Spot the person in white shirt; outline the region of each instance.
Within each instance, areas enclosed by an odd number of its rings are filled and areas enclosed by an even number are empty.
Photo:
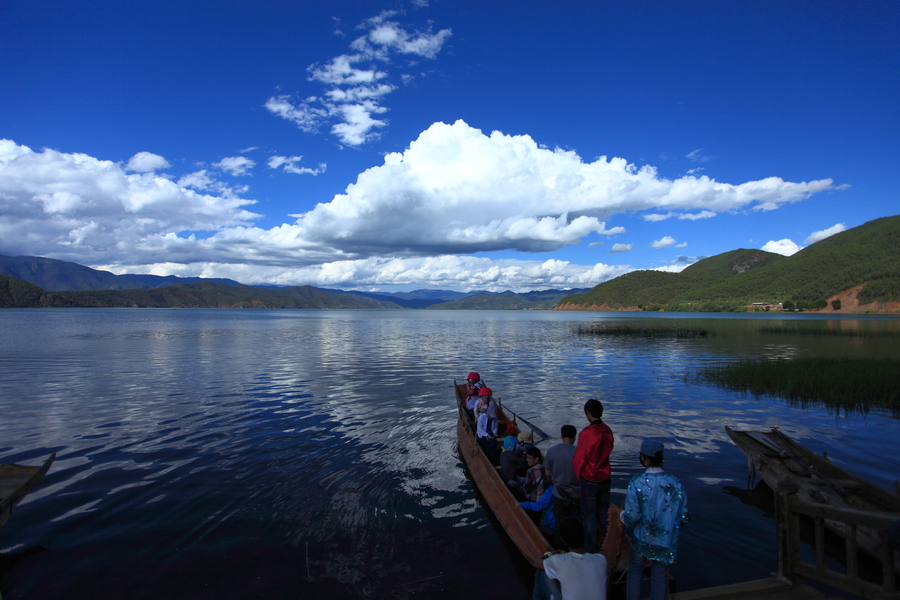
[[[576,518],[567,518],[558,526],[563,542],[569,551],[558,553],[548,553],[533,560],[536,571],[532,600],[605,600],[607,588],[607,559],[603,554],[586,553],[584,549],[584,532],[582,524]]]

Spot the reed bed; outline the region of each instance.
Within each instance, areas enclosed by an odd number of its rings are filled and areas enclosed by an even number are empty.
[[[831,409],[848,414],[867,414],[872,409],[887,410],[896,418],[900,418],[900,361],[888,359],[844,358],[799,358],[795,359],[750,359],[708,367],[684,377],[687,383],[705,383],[731,390],[750,392],[756,395],[774,395],[802,406],[820,402]]]
[[[677,327],[648,327],[616,324],[595,323],[588,325],[579,325],[575,331],[576,335],[588,336],[632,337],[658,339],[688,339],[703,338],[716,335],[715,332],[704,329],[696,329]]]
[[[860,338],[875,339],[895,339],[900,340],[900,331],[884,330],[870,330],[862,329],[858,330],[850,329],[839,329],[812,327],[807,327],[787,326],[783,327],[777,326],[767,326],[758,328],[758,333],[765,335],[825,336],[832,337]]]

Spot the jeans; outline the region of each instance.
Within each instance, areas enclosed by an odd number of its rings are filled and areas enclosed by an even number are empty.
[[[536,570],[534,585],[533,590],[532,600],[562,600],[561,587],[558,581],[547,576],[543,570]]]
[[[580,502],[585,538],[585,551],[591,553],[597,553],[600,545],[598,538],[599,534],[598,523],[602,526],[604,536],[608,525],[608,512],[610,500],[611,480],[601,483],[594,483],[580,478],[581,494]]]
[[[641,554],[632,548],[627,578],[626,600],[639,600],[641,589],[641,581],[644,563],[645,559]],[[664,600],[667,590],[667,577],[668,565],[660,561],[651,561],[650,596],[650,600]]]

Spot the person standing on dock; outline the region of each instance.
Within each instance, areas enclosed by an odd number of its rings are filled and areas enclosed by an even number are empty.
[[[627,488],[624,511],[619,515],[632,541],[631,558],[627,578],[626,600],[638,600],[640,596],[641,580],[645,558],[651,562],[651,600],[664,600],[667,589],[666,585],[668,566],[676,560],[678,538],[680,526],[688,521],[687,501],[685,492],[679,480],[662,469],[664,445],[657,440],[647,439],[641,443],[639,459],[646,471],[631,478]]]
[[[574,474],[579,478],[581,512],[584,530],[586,551],[592,553],[599,549],[599,533],[606,533],[611,486],[611,467],[609,458],[613,448],[614,440],[612,430],[602,421],[603,405],[598,399],[588,399],[584,406],[585,416],[590,423],[579,433],[573,465]]]
[[[557,600],[606,600],[607,580],[607,559],[603,554],[587,553],[584,547],[584,531],[577,519],[570,518],[563,521],[558,527],[568,552],[547,553],[533,560],[533,565],[536,569],[532,600],[546,600],[551,597]]]
[[[577,517],[580,513],[580,484],[573,467],[573,461],[576,453],[575,442],[577,435],[577,429],[572,425],[562,425],[560,433],[562,442],[548,449],[545,456],[544,465],[553,482],[553,489],[552,510],[556,523],[561,523],[566,517]],[[558,529],[554,537],[554,545],[558,547],[561,541]]]

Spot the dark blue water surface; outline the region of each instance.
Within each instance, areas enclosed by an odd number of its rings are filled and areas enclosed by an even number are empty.
[[[900,478],[900,424],[887,414],[847,415],[685,383],[683,376],[701,365],[747,356],[899,356],[896,341],[758,335],[760,325],[785,322],[783,318],[567,312],[43,309],[0,311],[0,463],[39,464],[54,450],[58,458],[43,483],[18,506],[0,536],[0,592],[5,600],[21,598],[466,598],[470,600],[527,597],[511,558],[480,505],[456,455],[454,381],[477,369],[506,405],[555,434],[563,424],[585,425],[582,404],[589,395],[602,399],[615,436],[613,497],[620,504],[628,477],[640,468],[635,457],[642,437],[657,437],[667,444],[666,467],[686,484],[692,514],[674,571],[680,591],[764,577],[776,568],[773,525],[746,490],[747,459],[728,439],[723,429],[777,426],[811,448],[885,488]],[[579,324],[600,320],[699,327],[722,332],[704,339],[666,340],[578,337],[572,331]],[[827,319],[804,317],[795,324],[806,327],[898,329],[900,321],[874,318]]]

